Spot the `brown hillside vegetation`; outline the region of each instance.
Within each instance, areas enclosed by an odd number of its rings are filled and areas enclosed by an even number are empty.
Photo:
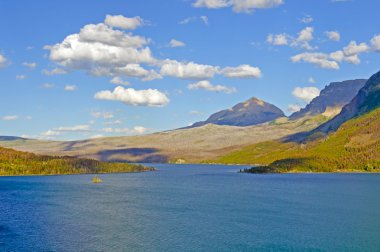
[[[226,126],[216,125],[210,124],[195,128],[187,129],[182,129],[145,135],[101,138],[79,141],[62,142],[52,141],[28,140],[0,141],[0,145],[23,151],[33,152],[39,154],[83,157],[106,161],[152,162],[180,162],[195,163],[207,160],[214,159],[252,144],[275,139],[299,132],[309,131],[329,119],[321,114],[313,117],[307,117],[289,122],[286,118],[280,118],[274,121],[267,123],[248,127]]]

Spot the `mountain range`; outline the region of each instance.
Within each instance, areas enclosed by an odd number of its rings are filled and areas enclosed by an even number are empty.
[[[220,158],[217,162],[226,163],[256,163],[262,165],[245,171],[251,173],[298,172],[380,172],[380,71],[371,77],[359,91],[357,95],[347,104],[343,107],[340,113],[330,120],[327,121],[315,129],[307,132],[296,137],[288,136],[286,138],[254,144]]]
[[[71,156],[85,158],[91,158],[106,161],[153,162],[198,163],[200,162],[217,163],[263,164],[262,171],[294,171],[295,167],[309,167],[311,171],[321,171],[313,168],[318,166],[316,160],[321,160],[314,148],[329,143],[331,148],[329,152],[334,153],[334,148],[341,150],[341,145],[335,147],[329,138],[337,140],[336,135],[349,134],[346,129],[352,127],[352,120],[362,123],[360,116],[372,115],[368,118],[362,119],[368,124],[367,137],[374,137],[376,145],[378,135],[373,135],[377,118],[376,108],[380,106],[380,73],[376,73],[368,81],[361,79],[330,83],[322,90],[319,96],[314,99],[304,108],[288,117],[277,107],[254,97],[225,110],[213,114],[207,120],[193,124],[191,127],[139,136],[132,136],[92,139],[66,142],[37,140],[12,137],[0,137],[0,145],[14,149],[42,154]],[[325,163],[336,169],[341,159],[332,156],[330,161]],[[355,134],[362,136],[364,132],[352,130],[352,139],[364,146],[361,140],[357,138]],[[357,159],[364,160],[372,167],[377,167],[370,154],[368,159]],[[371,150],[376,155],[380,152],[376,148]],[[348,154],[362,152],[355,149]],[[352,164],[344,161],[340,163]],[[340,129],[345,125],[345,130]]]

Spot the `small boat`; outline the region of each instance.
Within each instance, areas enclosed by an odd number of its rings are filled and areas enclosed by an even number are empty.
[[[92,182],[95,183],[102,183],[103,181],[99,178],[101,177],[96,176],[92,178]]]

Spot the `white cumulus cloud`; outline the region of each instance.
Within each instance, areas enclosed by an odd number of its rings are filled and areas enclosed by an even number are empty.
[[[169,41],[169,46],[174,48],[175,47],[184,47],[186,44],[183,42],[175,39],[171,39],[170,43]]]
[[[221,85],[212,85],[209,81],[205,80],[190,84],[188,86],[189,91],[190,90],[197,90],[201,89],[209,91],[220,92],[222,92],[228,94],[236,92],[236,89],[232,87],[228,87]]]
[[[50,60],[67,69],[79,70],[83,70],[91,74],[98,76],[117,76],[119,69],[131,64],[152,64],[156,62],[151,52],[150,48],[145,46],[149,43],[148,39],[118,30],[113,29],[105,24],[102,23],[98,24],[89,24],[83,27],[79,33],[67,36],[62,42],[51,46],[45,46],[44,48],[50,51],[49,56]],[[50,74],[47,70],[44,74]]]
[[[230,1],[228,0],[198,0],[192,5],[195,7],[205,7],[211,9],[216,9],[220,8],[227,7],[230,5]]]
[[[159,107],[167,105],[169,101],[168,97],[163,93],[155,89],[140,90],[136,90],[132,88],[126,88],[119,86],[112,91],[107,90],[101,91],[96,93],[94,97],[101,100],[108,100],[119,101],[129,105],[138,106],[146,106]]]
[[[129,82],[124,80],[120,77],[116,76],[117,77],[113,77],[110,81],[110,83],[118,85],[130,85],[130,83]]]
[[[326,31],[325,34],[328,38],[330,40],[335,41],[339,41],[341,36],[340,37],[340,33],[337,31]]]
[[[339,68],[339,64],[335,61],[330,59],[328,54],[323,53],[302,53],[291,57],[291,61],[295,63],[297,62],[301,62],[301,61],[314,64],[321,68],[328,69],[333,69],[338,70]]]
[[[228,7],[232,7],[233,11],[238,12],[250,13],[254,11],[256,9],[273,8],[278,6],[284,3],[284,1],[282,0],[196,0],[193,4],[194,7],[203,7],[211,9],[216,9]]]
[[[314,87],[297,87],[293,90],[292,94],[297,98],[303,101],[308,103],[320,94],[320,90],[318,88]]]
[[[267,42],[271,44],[280,46],[283,45],[288,45],[288,35],[286,34],[278,34],[272,35],[274,34],[269,34],[267,37]]]
[[[0,54],[0,68],[1,68],[5,67],[8,61],[4,55]]]
[[[219,72],[219,68],[214,66],[208,65],[199,64],[192,62],[181,62],[174,60],[170,60],[168,59],[162,62],[160,74],[164,76],[176,77],[182,79],[207,79],[211,78]]]
[[[224,76],[231,78],[260,78],[262,74],[260,69],[257,67],[253,67],[249,65],[246,64],[235,67],[227,67],[222,69],[221,72]]]
[[[380,35],[376,35],[371,39],[370,43],[371,43],[372,50],[377,51],[375,52],[380,52]]]
[[[124,29],[129,30],[133,30],[139,27],[144,25],[144,21],[141,17],[137,16],[132,18],[125,17],[121,15],[107,15],[105,19],[104,23],[112,27],[115,27]]]

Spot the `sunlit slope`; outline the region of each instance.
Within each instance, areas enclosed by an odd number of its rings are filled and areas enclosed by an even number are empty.
[[[289,121],[285,118],[280,118],[272,122],[248,127],[225,126],[209,124],[199,127],[188,129],[183,129],[140,136],[116,137],[93,139],[83,141],[65,142],[55,142],[31,140],[0,141],[0,145],[11,147],[20,150],[29,151],[40,154],[61,155],[65,155],[94,158],[100,160],[143,162],[199,162],[205,160],[214,159],[252,144],[275,139],[299,132],[307,131],[313,129],[328,119],[323,116],[319,115],[317,116],[304,118],[293,121]]]
[[[363,171],[380,172],[380,108],[369,113],[350,120],[345,123],[335,132],[327,136],[322,136],[314,140],[301,144],[292,142],[270,141],[256,144],[246,147],[240,151],[234,152],[219,159],[215,162],[226,163],[257,164],[268,165],[268,167],[262,167],[260,171],[267,172],[322,172],[345,171]]]

